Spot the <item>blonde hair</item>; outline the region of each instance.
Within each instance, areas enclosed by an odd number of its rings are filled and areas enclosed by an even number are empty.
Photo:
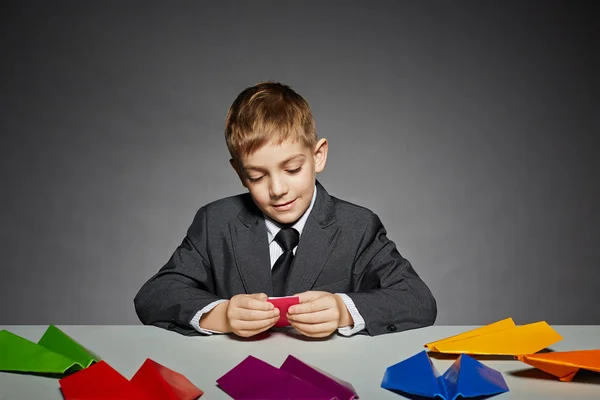
[[[236,159],[251,154],[267,143],[280,144],[288,140],[295,142],[299,140],[311,148],[316,145],[317,137],[313,117],[309,106],[305,99],[288,86],[275,82],[263,82],[246,89],[239,94],[230,108],[226,118],[225,127],[225,135],[227,146],[232,158]]]

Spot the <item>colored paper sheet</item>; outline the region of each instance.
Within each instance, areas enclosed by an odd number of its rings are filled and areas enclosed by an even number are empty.
[[[425,347],[435,352],[455,354],[508,355],[533,354],[561,340],[561,336],[544,321],[520,326],[516,326],[511,317],[498,322],[444,339],[425,344]]]
[[[280,370],[286,371],[297,377],[318,387],[334,395],[337,400],[352,400],[358,398],[356,391],[351,384],[333,376],[313,366],[311,366],[305,363],[291,355],[289,355],[280,368]]]
[[[252,356],[249,356],[239,364],[217,380],[218,385],[235,400],[246,400],[253,399],[276,400],[284,399],[295,400],[305,399],[324,400],[335,400],[335,396],[287,372],[274,367],[263,361]]]
[[[302,399],[323,400],[351,400],[359,398],[353,387],[348,383],[307,364],[290,355],[279,369],[263,361],[252,356],[248,357],[227,373],[217,380],[218,385],[235,400],[263,399],[268,400],[283,399],[298,400]]]
[[[183,375],[164,366],[150,359],[147,359],[142,366],[131,379],[131,384],[141,389],[145,394],[147,399],[168,400],[192,400],[201,396],[204,393]]]
[[[278,320],[275,325],[277,327],[281,327],[290,326],[289,322],[286,317],[289,307],[299,303],[299,297],[290,296],[286,297],[273,297],[266,299],[271,303],[277,308],[278,308],[280,312],[280,316]]]
[[[581,369],[597,372],[600,372],[600,349],[594,350],[584,350],[560,352],[553,352],[538,354],[518,355],[516,358],[525,363],[558,377],[562,381],[568,382],[572,380],[577,372]]]
[[[60,387],[65,400],[83,400],[90,399],[101,400],[105,399],[118,400],[145,400],[146,398],[142,392],[137,387],[132,385],[128,380],[104,361],[100,361],[86,369],[66,377],[59,380]]]
[[[444,374],[440,375],[429,358],[426,351],[423,351],[401,362],[387,368],[381,384],[382,388],[407,394],[432,398],[438,397],[444,400],[454,400],[458,398],[485,397],[503,393],[509,390],[500,372],[488,367],[466,354],[462,354]]]
[[[52,324],[51,324],[37,344],[5,330],[0,331],[0,367],[0,371],[5,371],[44,374],[63,374],[84,369],[88,367],[93,363],[100,360],[98,356],[86,349]]]
[[[148,358],[131,380],[128,380],[106,363],[102,361],[84,370],[64,378],[59,381],[60,386],[65,400],[193,400],[201,396],[203,392],[182,375],[163,366]]]

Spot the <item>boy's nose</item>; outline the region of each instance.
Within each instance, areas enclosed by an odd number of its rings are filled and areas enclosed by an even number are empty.
[[[278,198],[286,194],[288,190],[288,187],[285,181],[285,180],[279,178],[275,178],[271,180],[270,190],[271,192],[271,197],[276,198]]]

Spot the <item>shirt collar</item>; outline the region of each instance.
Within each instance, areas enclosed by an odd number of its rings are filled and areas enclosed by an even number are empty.
[[[291,227],[295,229],[299,232],[300,236],[304,227],[311,212],[315,202],[317,193],[317,189],[315,185],[311,202],[308,208],[305,212]],[[269,246],[271,244],[277,234],[281,229],[282,225],[267,216],[263,213],[267,230]]]

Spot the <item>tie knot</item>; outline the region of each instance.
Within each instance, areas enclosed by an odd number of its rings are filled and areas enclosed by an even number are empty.
[[[284,251],[288,251],[292,250],[298,245],[299,241],[299,234],[297,230],[293,228],[282,228],[275,237],[274,240],[281,246]]]

